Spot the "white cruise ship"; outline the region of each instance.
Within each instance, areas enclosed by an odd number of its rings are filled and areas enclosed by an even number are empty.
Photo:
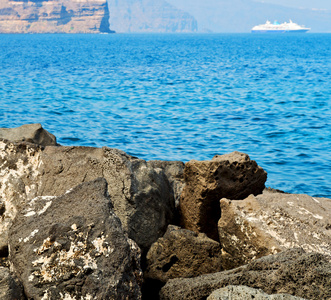
[[[251,30],[252,33],[285,33],[289,32],[298,33],[302,33],[306,32],[310,30],[310,28],[306,28],[305,26],[301,26],[295,23],[293,23],[290,19],[289,23],[285,22],[281,24],[279,24],[276,20],[273,24],[269,21],[268,20],[265,24],[254,26]]]

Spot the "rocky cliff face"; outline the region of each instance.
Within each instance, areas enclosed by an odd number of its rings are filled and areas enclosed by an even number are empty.
[[[191,32],[197,30],[197,22],[193,17],[186,13],[177,9],[166,2],[162,0],[155,1],[145,0],[123,0],[121,1],[113,0],[82,0],[13,0],[0,0],[0,33],[88,33],[113,32],[112,30],[120,32]]]
[[[193,32],[197,31],[197,21],[189,14],[176,8],[165,1],[161,0],[108,0],[108,3],[110,15],[110,27],[117,32]]]
[[[28,0],[19,1],[15,0],[11,1],[5,0],[0,2],[0,32],[5,33],[59,33],[63,32],[68,33],[86,33],[111,32],[109,28],[109,13],[106,0],[48,0],[44,1],[40,0],[26,1]]]

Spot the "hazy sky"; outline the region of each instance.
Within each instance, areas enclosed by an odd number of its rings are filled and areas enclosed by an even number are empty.
[[[262,2],[276,4],[293,7],[300,8],[300,7],[305,8],[311,8],[326,9],[330,9],[331,11],[331,0],[254,0],[257,2]]]

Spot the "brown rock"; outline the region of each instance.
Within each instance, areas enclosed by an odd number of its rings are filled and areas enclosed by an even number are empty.
[[[160,291],[160,300],[175,300],[179,299],[192,300],[200,300],[205,299],[215,290],[231,285],[243,285],[263,290],[266,294],[287,294],[312,300],[328,300],[331,296],[331,265],[330,258],[319,253],[306,253],[301,249],[290,249],[275,255],[266,256],[253,261],[246,265],[235,269],[212,274],[208,274],[193,278],[188,278],[170,279]]]
[[[14,275],[10,272],[8,268],[0,267],[0,299],[7,300],[25,300],[26,298],[24,295],[23,290],[23,286]]]
[[[306,300],[302,298],[286,294],[276,294],[270,295],[265,293],[261,290],[252,288],[245,286],[237,286],[232,285],[219,289],[213,292],[206,300],[247,300],[251,299],[258,300]]]
[[[331,255],[331,199],[311,197],[307,195],[286,194],[266,191],[261,195],[255,196],[252,195],[244,200],[236,201],[225,199],[220,200],[222,215],[218,223],[219,231],[219,238],[223,248],[230,256],[227,264],[227,268],[233,268],[247,263],[251,260],[267,255],[276,253],[289,248],[300,247],[306,250],[324,254]]]
[[[251,194],[255,195],[262,193],[267,176],[266,172],[253,161],[245,154],[237,152],[214,157],[211,161],[197,161],[193,160],[185,164],[184,176],[185,180],[185,184],[180,201],[181,219],[183,226],[188,229],[198,232],[204,232],[211,238],[218,240],[217,223],[220,217],[221,213],[219,205],[219,200],[225,197],[231,199],[243,199]]]
[[[223,270],[222,265],[222,251],[219,243],[209,238],[204,234],[200,233],[200,234],[175,226],[169,225],[167,231],[164,236],[156,241],[151,247],[147,255],[147,268],[144,274],[145,278],[153,279],[165,282],[172,278],[185,277],[195,277],[199,275],[216,272]]]
[[[0,128],[0,139],[7,140],[11,142],[28,142],[33,143],[44,146],[57,145],[55,136],[44,129],[41,124],[31,124],[23,125],[19,127],[15,128]]]

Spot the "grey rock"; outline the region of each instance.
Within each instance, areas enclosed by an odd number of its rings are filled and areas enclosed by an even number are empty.
[[[63,196],[57,197],[38,197],[27,203],[17,215],[10,230],[9,243],[9,252],[12,269],[23,282],[25,294],[30,299],[82,299],[141,299],[140,287],[142,279],[142,273],[140,267],[140,251],[136,244],[125,236],[120,220],[113,211],[107,188],[106,179],[100,178],[93,181],[81,184]]]
[[[8,229],[17,212],[23,204],[38,196],[59,196],[81,183],[93,180],[99,177],[104,177],[108,183],[108,191],[111,197],[115,212],[121,219],[124,229],[132,239],[136,241],[143,251],[147,252],[152,243],[164,234],[168,225],[172,222],[175,215],[175,205],[174,196],[169,182],[163,170],[149,166],[147,162],[128,155],[122,151],[108,148],[66,147],[48,146],[44,148],[31,144],[19,144],[0,141],[0,201],[5,204],[4,217],[0,219],[0,247],[6,247],[7,241]]]
[[[204,274],[217,272],[223,270],[222,265],[222,251],[219,243],[209,238],[204,234],[200,233],[200,234],[175,226],[169,225],[168,229],[164,236],[152,245],[147,255],[147,268],[144,274],[145,278],[153,279],[165,282],[172,278],[185,277],[195,277]]]
[[[271,294],[281,293],[309,299],[326,300],[331,297],[331,266],[330,257],[317,253],[305,253],[304,250],[296,248],[287,250],[276,254],[263,257],[235,269],[216,273],[203,275],[193,278],[188,278],[170,279],[160,291],[160,299],[164,300],[169,299],[184,299],[188,300],[199,299],[205,299],[215,290],[231,285],[244,285],[250,287],[261,289],[266,293]]]
[[[158,168],[162,169],[167,177],[170,184],[172,188],[174,195],[176,206],[177,207],[179,206],[179,202],[182,191],[184,187],[184,169],[185,165],[183,162],[177,161],[148,161],[147,164],[153,168]]]
[[[331,256],[331,199],[323,198],[311,197],[307,195],[289,194],[266,191],[263,194],[256,196],[251,195],[244,200],[237,200],[233,201],[226,199],[221,199],[221,207],[222,215],[218,223],[219,233],[219,237],[223,250],[229,254],[228,264],[227,268],[230,269],[247,263],[253,259],[285,250],[289,248],[300,247],[309,252],[317,252]]]
[[[13,142],[19,142],[23,141],[38,144],[44,146],[53,145],[57,145],[55,136],[44,129],[41,124],[28,124],[15,128],[0,128],[0,139],[7,140]]]
[[[277,294],[269,295],[265,293],[261,290],[252,288],[245,286],[227,286],[227,287],[219,289],[213,292],[206,300],[248,300],[252,299],[257,300],[305,300],[302,298],[285,294]]]
[[[2,267],[0,267],[0,299],[7,300],[24,300],[25,298],[23,291],[23,287],[22,285],[14,275],[10,273],[9,269]]]
[[[218,235],[217,224],[221,214],[219,204],[220,198],[237,199],[243,199],[252,194],[256,195],[262,193],[267,176],[266,172],[262,168],[258,166],[256,162],[251,160],[247,154],[236,152],[228,154],[214,157],[211,161],[197,161],[193,160],[186,163],[184,172],[185,184],[180,200],[181,221],[184,228],[198,232],[204,232],[211,238],[218,240]]]

